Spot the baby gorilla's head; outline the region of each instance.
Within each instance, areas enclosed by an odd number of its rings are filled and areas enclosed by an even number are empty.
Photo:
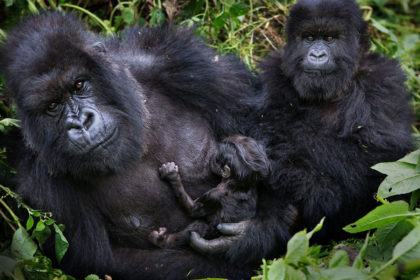
[[[268,175],[270,171],[270,165],[264,147],[252,138],[236,135],[224,139],[219,145],[218,151],[213,158],[212,163],[212,170],[221,176],[226,179],[233,179],[237,181],[246,183],[249,181],[255,181]]]

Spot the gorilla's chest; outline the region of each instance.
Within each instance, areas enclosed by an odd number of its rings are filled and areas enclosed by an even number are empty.
[[[209,165],[211,156],[215,151],[216,143],[206,121],[198,114],[184,109],[181,110],[166,100],[163,106],[150,108],[151,119],[149,123],[148,131],[145,136],[146,148],[144,153],[137,163],[133,164],[122,173],[103,182],[108,215],[113,226],[128,231],[134,230],[138,232],[141,239],[146,239],[150,231],[162,226],[166,227],[171,231],[178,231],[191,221],[182,208],[169,184],[161,180],[158,173],[158,168],[164,163],[172,161],[178,165],[183,182],[188,193],[194,198],[217,185],[217,179],[210,171]]]

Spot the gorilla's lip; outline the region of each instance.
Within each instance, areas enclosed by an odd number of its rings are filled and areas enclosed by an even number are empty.
[[[308,69],[304,69],[304,73],[316,75],[325,75],[330,74],[334,71],[330,70],[328,70],[316,68],[312,68]]]
[[[102,138],[102,140],[95,144],[89,151],[90,152],[91,152],[99,148],[105,148],[114,142],[116,139],[118,135],[118,129],[116,126],[108,135]]]

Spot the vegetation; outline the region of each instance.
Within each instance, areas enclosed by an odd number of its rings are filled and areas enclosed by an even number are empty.
[[[379,188],[377,198],[381,205],[364,217],[343,229],[351,233],[369,231],[364,239],[359,234],[355,238],[324,246],[310,245],[309,240],[322,226],[322,222],[312,232],[300,231],[289,241],[287,253],[281,258],[271,261],[262,260],[261,270],[256,273],[255,279],[420,279],[420,210],[418,204],[420,197],[420,151],[416,151],[396,162],[379,164],[372,167],[388,176]],[[77,13],[92,29],[108,34],[117,33],[132,24],[155,26],[167,22],[195,26],[197,34],[203,37],[222,54],[231,53],[238,54],[250,69],[256,69],[256,64],[270,51],[285,45],[284,27],[289,9],[296,0],[226,0],[222,1],[212,0],[135,0],[127,1],[105,0],[3,0],[0,4],[0,41],[6,37],[6,31],[24,16],[57,9]],[[55,223],[53,214],[35,210],[22,203],[14,193],[4,186],[0,187],[0,279],[74,279],[52,266],[51,260],[43,256],[43,245],[55,246],[57,261],[62,258],[68,246],[63,226]],[[420,0],[359,0],[365,18],[370,24],[372,50],[399,60],[402,68],[407,73],[407,87],[412,94],[413,105],[416,113],[416,122],[413,128],[414,133],[419,133],[420,115]],[[0,133],[17,125],[14,108],[4,94],[0,76]],[[13,176],[14,171],[8,168],[4,149],[0,148],[0,176]],[[410,198],[410,202],[398,201],[388,202],[387,199],[403,194]],[[23,215],[27,219],[19,219],[16,214],[19,210]],[[94,275],[89,275],[87,279],[100,279]]]

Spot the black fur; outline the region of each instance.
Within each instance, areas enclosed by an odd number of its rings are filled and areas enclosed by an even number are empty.
[[[267,153],[272,163],[272,172],[266,188],[259,188],[258,215],[254,218],[245,238],[233,245],[227,253],[236,262],[257,262],[263,257],[278,256],[283,249],[291,233],[304,227],[310,229],[325,216],[324,230],[314,236],[323,241],[344,237],[342,227],[360,217],[375,205],[374,194],[383,176],[369,168],[379,162],[396,160],[414,148],[411,134],[412,112],[409,94],[404,87],[405,77],[396,61],[368,52],[368,35],[357,4],[351,0],[301,0],[292,9],[287,23],[288,41],[284,51],[273,52],[261,65],[262,79],[266,100],[265,108],[253,114],[248,135],[265,142]],[[302,39],[302,33],[328,33],[339,32],[331,50],[331,56],[338,68],[331,74],[321,72],[312,76],[303,72],[301,66],[307,48]],[[298,217],[291,227],[287,221],[290,214],[289,203],[298,210]]]
[[[127,31],[121,40],[117,38],[105,39],[86,30],[74,16],[52,13],[33,17],[24,21],[11,31],[6,42],[1,49],[1,66],[8,89],[16,103],[25,143],[19,163],[19,185],[17,190],[29,204],[36,208],[53,212],[57,221],[65,224],[70,246],[62,265],[65,271],[81,277],[89,273],[108,274],[115,279],[177,279],[209,277],[226,277],[237,279],[251,275],[251,267],[239,268],[240,265],[229,265],[220,259],[202,256],[189,249],[178,250],[156,249],[148,241],[148,233],[163,224],[174,233],[193,221],[186,215],[165,183],[160,180],[157,170],[163,162],[174,161],[180,165],[187,190],[193,197],[197,197],[214,186],[218,178],[211,172],[210,157],[215,151],[217,139],[241,132],[242,119],[255,97],[251,85],[253,78],[245,68],[230,57],[219,57],[189,30],[182,28],[143,29],[133,28]],[[118,136],[110,150],[103,146],[83,153],[75,147],[71,149],[64,124],[65,113],[53,114],[47,110],[53,103],[73,110],[74,117],[79,118],[70,100],[77,98],[95,108],[106,129],[108,122],[118,128]],[[85,78],[85,87],[76,93],[73,88],[79,76]],[[91,126],[87,120],[84,125]]]
[[[205,221],[195,221],[180,232],[168,233],[166,227],[150,233],[150,241],[157,246],[164,248],[174,248],[189,245],[190,241],[190,232],[195,231],[205,238],[211,239],[220,235],[216,228],[221,223],[231,223],[249,220],[255,216],[257,205],[257,187],[262,178],[268,176],[271,167],[263,146],[251,138],[239,135],[235,135],[226,138],[218,145],[218,149],[211,161],[211,167],[214,173],[218,174],[223,178],[219,184],[193,201],[185,190],[180,176],[178,167],[173,163],[164,164],[160,169],[161,176],[170,184],[183,207],[187,210],[188,214],[195,218],[204,218]]]

